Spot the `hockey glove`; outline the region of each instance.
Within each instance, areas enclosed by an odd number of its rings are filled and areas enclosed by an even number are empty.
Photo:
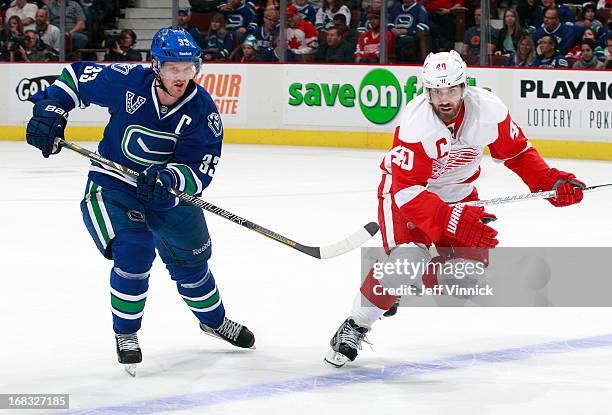
[[[436,221],[444,226],[444,234],[448,237],[457,241],[457,246],[463,247],[492,248],[498,244],[497,235],[497,231],[485,224],[496,219],[495,215],[489,214],[485,212],[483,207],[471,206],[459,203],[451,207],[445,205],[439,209],[436,215]]]
[[[538,190],[543,191],[556,190],[556,197],[547,199],[553,206],[558,207],[567,206],[578,203],[583,199],[583,194],[582,189],[586,187],[584,183],[576,179],[576,178],[573,174],[561,171],[551,167],[541,178],[538,185]]]
[[[177,205],[177,198],[168,192],[169,187],[176,187],[177,182],[175,176],[169,169],[156,165],[152,165],[140,173],[137,179],[137,197],[141,200],[147,203],[152,207],[159,210],[167,210]]]
[[[68,112],[61,107],[61,103],[55,100],[48,99],[37,102],[34,106],[32,117],[28,123],[26,131],[26,139],[27,143],[41,150],[43,157],[47,158],[52,154],[56,154],[60,152],[61,146],[54,146],[56,138],[64,139],[64,130],[66,126],[68,117]]]

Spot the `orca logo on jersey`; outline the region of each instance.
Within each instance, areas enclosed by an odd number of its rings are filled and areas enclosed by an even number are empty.
[[[116,63],[111,65],[111,69],[115,70],[123,75],[128,75],[129,71],[139,65],[135,64]]]
[[[211,113],[207,118],[209,127],[213,133],[215,137],[219,137],[223,132],[223,128],[222,124],[221,119],[218,113]]]
[[[178,140],[178,135],[171,133],[152,130],[139,125],[130,125],[125,131],[121,144],[121,148],[124,155],[130,160],[140,165],[149,166],[153,164],[164,164],[168,162],[174,153],[175,147]]]
[[[125,97],[125,109],[128,114],[133,114],[146,102],[146,98],[139,96],[136,97],[136,101],[134,102],[135,95],[132,91],[127,91]]]

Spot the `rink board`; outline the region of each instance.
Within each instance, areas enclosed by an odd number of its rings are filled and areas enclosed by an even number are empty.
[[[422,91],[418,66],[327,65],[293,64],[284,65],[266,64],[206,64],[196,80],[211,93],[223,118],[225,129],[225,143],[317,146],[384,149],[390,147],[393,131],[402,108]],[[555,157],[612,160],[612,113],[609,103],[612,98],[612,84],[609,71],[490,68],[469,68],[470,84],[493,90],[506,104],[513,117],[537,148],[547,157]],[[25,134],[24,127],[31,113],[31,105],[27,100],[33,93],[48,86],[61,71],[63,64],[0,64],[0,74],[6,81],[0,87],[7,111],[0,114],[0,140],[21,140]],[[85,110],[71,112],[67,138],[80,141],[98,141],[109,115],[104,108],[93,106]]]

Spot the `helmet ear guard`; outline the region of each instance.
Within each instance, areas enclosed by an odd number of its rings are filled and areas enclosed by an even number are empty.
[[[431,103],[431,98],[429,93],[429,89],[447,88],[459,85],[463,85],[463,90],[462,99],[467,92],[467,65],[456,51],[452,50],[448,52],[430,53],[426,58],[422,70],[422,78],[424,92]]]

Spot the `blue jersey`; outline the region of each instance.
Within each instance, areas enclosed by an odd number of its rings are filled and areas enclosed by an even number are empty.
[[[303,19],[307,21],[314,26],[316,22],[316,12],[315,8],[311,5],[307,3],[306,5],[302,6],[300,6],[296,4],[294,4],[296,7],[299,15],[300,14],[301,15]]]
[[[266,33],[264,26],[259,26],[255,32],[254,35],[257,40],[256,44],[257,48],[259,54],[263,55],[265,61],[275,61],[276,59],[274,53],[275,44],[277,43],[279,34],[279,26],[275,27],[274,33]]]
[[[574,43],[579,39],[580,39],[585,29],[584,27],[578,25],[564,24],[560,24],[554,31],[548,32],[543,25],[533,34],[533,40],[536,45],[541,37],[545,35],[552,35],[556,37],[559,52],[564,55],[569,51]]]
[[[249,34],[253,32],[257,29],[257,18],[255,14],[252,10],[248,5],[243,5],[238,8],[234,10],[228,12],[224,12],[226,20],[226,29],[231,32],[235,31],[240,28],[245,28]]]
[[[408,6],[401,4],[395,6],[390,9],[388,23],[387,27],[390,29],[407,29],[409,35],[415,35],[419,31],[429,31],[429,26],[428,15],[424,7],[417,3],[413,3],[412,5]]]
[[[99,155],[139,172],[153,164],[163,165],[172,170],[179,178],[177,189],[193,195],[199,195],[210,183],[220,157],[223,132],[221,120],[213,100],[203,88],[191,81],[183,97],[170,107],[162,106],[157,96],[153,71],[140,65],[126,64],[101,65],[90,62],[80,61],[65,67],[60,76],[51,86],[31,98],[35,102],[48,97],[61,102],[64,109],[71,110],[76,107],[84,107],[94,104],[107,108],[111,116],[98,147]],[[90,167],[89,178],[104,188],[120,190],[135,196],[136,182],[95,162]]]
[[[566,59],[564,59],[562,55],[557,54],[550,58],[545,58],[541,56],[536,57],[530,66],[532,67],[545,68],[568,68],[569,65]]]
[[[233,47],[233,42],[232,35],[228,32],[226,32],[224,37],[221,37],[219,33],[211,30],[204,34],[204,42],[202,47],[204,55],[205,54],[209,53],[213,55],[215,59],[227,60]]]

